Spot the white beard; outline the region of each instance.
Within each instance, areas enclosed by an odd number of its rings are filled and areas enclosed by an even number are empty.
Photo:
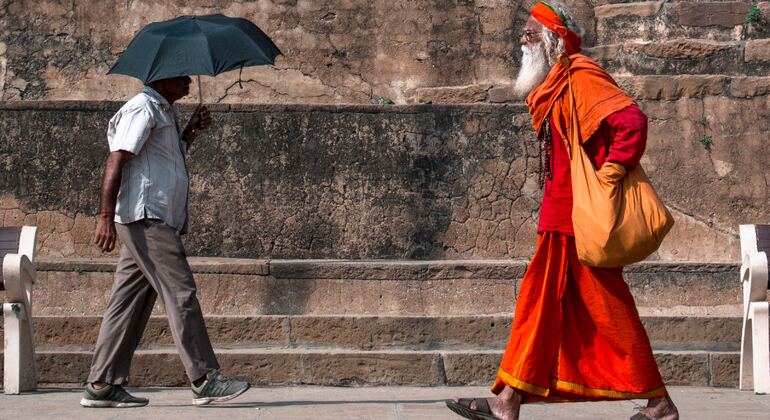
[[[522,64],[514,86],[515,91],[521,98],[525,98],[533,89],[543,82],[550,69],[545,53],[545,49],[542,43],[539,43],[534,48],[530,48],[525,45],[521,46],[523,53],[522,60]]]

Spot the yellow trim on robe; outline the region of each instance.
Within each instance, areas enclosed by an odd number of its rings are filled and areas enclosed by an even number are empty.
[[[647,399],[662,396],[666,394],[666,390],[665,386],[656,389],[652,391],[637,393],[600,389],[595,389],[555,378],[552,379],[551,388],[545,388],[522,381],[502,370],[498,370],[498,377],[507,385],[534,395],[545,397],[549,396],[551,389],[572,393],[582,396],[615,399]],[[571,401],[559,399],[559,401]]]
[[[506,384],[514,388],[519,389],[532,394],[547,397],[550,391],[549,388],[542,387],[524,382],[514,377],[503,370],[498,370],[498,376],[501,377]]]
[[[592,389],[579,384],[572,383],[554,378],[554,388],[563,391],[578,393],[584,395],[609,398],[618,399],[648,399],[654,397],[665,395],[666,391],[665,386],[655,389],[656,390],[640,393],[635,393],[601,389]]]

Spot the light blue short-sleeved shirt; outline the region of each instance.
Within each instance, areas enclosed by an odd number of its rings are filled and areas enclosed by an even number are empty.
[[[110,120],[108,130],[108,141],[111,152],[122,150],[133,153],[134,157],[127,162],[122,171],[122,178],[117,200],[115,222],[125,224],[148,218],[159,219],[180,232],[185,232],[187,223],[187,204],[189,181],[185,162],[186,144],[181,140],[180,113],[177,107],[173,106],[155,90],[146,86],[142,92],[127,102]]]

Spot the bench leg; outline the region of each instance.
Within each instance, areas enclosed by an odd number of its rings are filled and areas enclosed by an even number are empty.
[[[770,393],[770,339],[768,330],[770,302],[751,302],[750,315],[752,319],[752,325],[753,369],[753,381],[755,394],[766,394]]]
[[[741,346],[740,364],[739,387],[740,390],[753,390],[754,386],[753,375],[753,347],[752,318],[749,316],[744,316],[743,322]]]
[[[3,303],[4,327],[4,394],[19,394],[20,392],[33,391],[37,390],[37,382],[35,360],[34,337],[32,331],[31,317],[22,304],[16,303]]]

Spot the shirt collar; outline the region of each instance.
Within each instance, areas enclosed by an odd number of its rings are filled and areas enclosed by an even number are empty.
[[[142,92],[148,95],[150,99],[160,105],[164,110],[168,110],[170,106],[169,102],[159,93],[155,90],[149,86],[145,85],[142,90]]]

